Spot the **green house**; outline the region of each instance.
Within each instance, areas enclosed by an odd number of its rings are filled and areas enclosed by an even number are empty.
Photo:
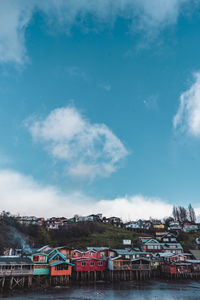
[[[31,259],[34,264],[33,276],[34,275],[49,275],[50,273],[48,261],[48,255],[44,253],[36,253],[31,256]]]

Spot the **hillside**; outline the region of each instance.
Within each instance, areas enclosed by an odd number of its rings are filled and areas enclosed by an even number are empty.
[[[104,224],[100,223],[88,222],[82,222],[73,224],[69,224],[64,228],[59,229],[61,230],[47,230],[44,226],[30,225],[23,225],[19,224],[16,220],[11,217],[7,217],[0,221],[0,250],[2,254],[3,249],[10,247],[19,248],[24,248],[28,250],[31,248],[37,248],[47,244],[53,246],[68,245],[69,247],[80,248],[84,248],[88,246],[105,246],[115,248],[121,247],[124,245],[122,243],[123,239],[127,239],[131,240],[133,245],[137,247],[137,239],[142,234],[134,233],[122,228],[117,228],[111,225]]]
[[[28,251],[32,248],[38,248],[44,245],[48,244],[53,247],[64,245],[81,249],[90,246],[104,246],[114,248],[124,247],[122,243],[123,239],[128,239],[132,241],[133,247],[137,247],[137,241],[139,236],[153,236],[153,233],[138,233],[130,231],[126,229],[115,227],[111,225],[95,222],[81,222],[68,225],[58,230],[47,230],[45,227],[36,225],[20,225],[13,217],[5,216],[0,221],[0,254],[2,254],[4,249],[9,247],[18,248],[23,248]],[[191,249],[198,249],[200,247],[195,244],[195,238],[200,236],[200,231],[193,233],[187,233],[181,232],[178,239],[186,252]]]

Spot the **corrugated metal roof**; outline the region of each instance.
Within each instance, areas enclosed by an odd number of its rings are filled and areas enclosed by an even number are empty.
[[[0,259],[0,265],[25,265],[23,264],[29,265],[33,265],[33,263],[30,258],[26,257],[5,257],[1,256]]]
[[[189,250],[193,255],[196,259],[200,259],[200,250]]]

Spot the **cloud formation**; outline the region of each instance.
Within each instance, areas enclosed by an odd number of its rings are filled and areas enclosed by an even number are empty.
[[[175,116],[174,115],[173,124],[174,128],[195,137],[200,137],[200,72],[194,74],[194,78],[193,82],[191,86],[188,90],[181,94],[180,99],[179,107],[177,112]]]
[[[131,21],[132,25],[132,29],[152,32],[159,31],[164,27],[177,22],[177,19],[184,4],[193,4],[194,0],[111,0],[62,0],[50,0],[46,1],[32,0],[0,0],[0,63],[5,63],[10,62],[20,64],[24,63],[27,56],[25,42],[25,31],[29,24],[35,12],[41,12],[50,28],[55,27],[59,28],[68,33],[73,25],[81,26],[87,32],[92,28],[86,28],[86,19],[90,14],[94,23],[94,26],[99,27],[98,25],[105,25],[112,26],[117,18],[120,17]]]
[[[118,169],[120,161],[128,155],[128,152],[122,143],[105,124],[93,124],[83,117],[75,107],[71,106],[67,106],[67,107],[55,109],[43,120],[36,120],[26,123],[34,140],[38,141],[43,143],[50,154],[57,159],[66,162],[69,175],[92,179],[96,177],[107,177]]]
[[[114,199],[112,200],[99,200],[93,199],[79,192],[73,193],[61,193],[55,186],[43,186],[37,182],[31,177],[22,174],[12,170],[6,170],[0,169],[0,198],[1,210],[5,210],[15,214],[42,216],[48,217],[53,216],[64,216],[69,218],[72,217],[76,214],[83,215],[88,215],[94,213],[102,213],[105,217],[118,216],[124,220],[135,220],[141,218],[157,217],[162,218],[172,214],[172,205],[158,198],[150,198],[140,195],[128,197],[129,196]]]

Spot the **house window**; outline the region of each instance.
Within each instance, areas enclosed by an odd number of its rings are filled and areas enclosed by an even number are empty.
[[[68,265],[66,264],[62,264],[55,266],[55,270],[68,270]]]
[[[98,261],[98,266],[102,266],[103,264],[103,262],[101,260],[99,263]]]
[[[81,264],[82,266],[86,266],[86,262],[82,262]]]
[[[39,256],[33,256],[33,260],[34,262],[38,262],[39,260]]]
[[[44,256],[40,256],[40,262],[45,262],[46,261],[46,257]]]
[[[94,266],[94,262],[90,262],[90,266]]]

